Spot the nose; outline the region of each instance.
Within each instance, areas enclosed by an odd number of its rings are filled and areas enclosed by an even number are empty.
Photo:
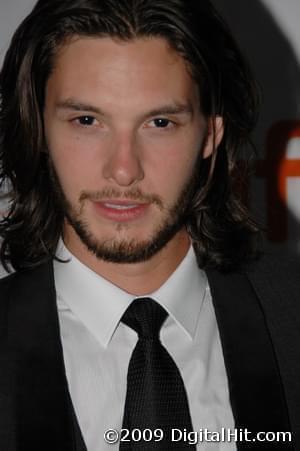
[[[141,155],[139,151],[137,140],[133,133],[124,132],[118,134],[111,138],[111,142],[109,146],[108,157],[103,169],[103,175],[105,179],[115,182],[118,185],[124,187],[128,187],[133,185],[144,178],[144,174],[141,161]]]

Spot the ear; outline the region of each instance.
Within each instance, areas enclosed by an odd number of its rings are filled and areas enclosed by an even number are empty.
[[[224,124],[222,116],[216,116],[216,117],[208,119],[207,128],[207,134],[206,139],[204,143],[202,154],[202,158],[207,158],[211,156],[213,152],[217,149],[221,142],[224,134]]]

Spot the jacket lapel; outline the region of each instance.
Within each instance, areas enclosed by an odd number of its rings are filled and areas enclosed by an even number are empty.
[[[247,429],[252,432],[266,431],[264,432],[291,431],[287,410],[286,402],[283,392],[281,379],[270,336],[267,328],[263,311],[257,298],[246,276],[242,274],[223,275],[216,271],[209,271],[207,273],[219,329],[229,384],[230,400],[237,428]],[[244,442],[237,445],[239,450],[248,449],[254,450],[259,449],[286,450],[291,448],[285,443],[265,443],[252,443],[249,449],[249,443]]]
[[[17,367],[14,393],[16,409],[16,451],[51,451],[55,450],[66,451],[75,451],[74,427],[71,414],[67,382],[65,374],[62,349],[60,339],[52,263],[48,263],[34,270],[21,273],[17,275],[13,285],[11,295],[14,301],[10,303],[8,316],[9,326],[8,342]]]

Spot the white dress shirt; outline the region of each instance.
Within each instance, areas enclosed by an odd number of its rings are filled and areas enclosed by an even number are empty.
[[[117,449],[119,445],[113,446],[105,443],[103,436],[106,429],[121,429],[126,392],[126,381],[128,365],[133,350],[137,341],[137,333],[119,321],[127,307],[136,297],[122,290],[94,272],[83,264],[68,251],[61,241],[56,255],[64,259],[70,259],[67,263],[54,262],[54,269],[60,327],[66,372],[70,393],[78,420],[88,451],[106,451]],[[161,330],[161,341],[175,361],[182,375],[187,392],[194,432],[205,428],[217,432],[224,428],[234,429],[234,421],[229,400],[228,385],[223,356],[215,315],[207,280],[205,273],[198,268],[194,251],[192,247],[176,270],[158,290],[148,295],[162,305],[170,313]],[[231,451],[236,450],[236,445],[232,443],[201,442],[196,448],[200,450]]]

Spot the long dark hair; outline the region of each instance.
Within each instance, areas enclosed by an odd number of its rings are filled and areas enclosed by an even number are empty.
[[[206,117],[222,116],[224,120],[225,134],[219,149],[200,166],[199,186],[186,215],[186,227],[192,238],[201,266],[230,270],[256,255],[258,230],[241,201],[236,179],[240,172],[237,165],[243,151],[251,152],[249,136],[256,122],[258,98],[256,85],[244,60],[225,23],[208,0],[101,0],[39,0],[31,13],[17,29],[5,58],[0,77],[0,157],[1,165],[0,180],[11,187],[9,212],[0,223],[0,234],[3,239],[1,250],[1,261],[6,268],[12,267],[17,270],[34,266],[54,256],[59,237],[62,233],[64,216],[57,202],[49,173],[43,124],[45,86],[50,75],[57,52],[72,36],[109,36],[128,41],[137,37],[163,37],[187,62],[190,70],[199,87],[202,111]]]

